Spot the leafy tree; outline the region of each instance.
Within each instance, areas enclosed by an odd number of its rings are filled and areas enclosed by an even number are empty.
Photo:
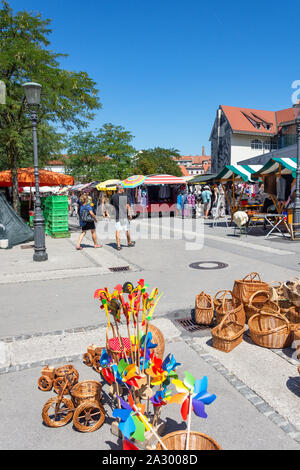
[[[96,180],[104,180],[114,178],[118,178],[123,179],[131,174],[132,156],[136,151],[130,143],[133,138],[130,132],[125,130],[122,126],[118,126],[108,123],[97,131],[80,132],[69,137],[66,144],[67,152],[71,156],[65,159],[67,170],[72,175],[78,180],[85,182]]]
[[[2,159],[4,154],[6,158],[6,165],[12,172],[14,209],[19,213],[19,200],[17,176],[17,168],[21,165],[24,154],[33,155],[32,146],[29,152],[29,148],[31,123],[25,107],[25,99],[22,84],[29,81],[39,82],[42,86],[41,105],[39,111],[39,132],[48,130],[47,146],[55,152],[60,139],[52,127],[47,127],[47,123],[52,126],[61,125],[65,130],[80,129],[87,126],[87,121],[93,118],[93,110],[101,107],[94,82],[86,72],[78,72],[63,70],[59,65],[59,60],[67,56],[50,50],[48,36],[52,31],[49,27],[51,20],[47,19],[43,20],[40,14],[35,15],[24,11],[14,14],[7,1],[3,0],[0,12],[0,68],[1,80],[5,82],[7,92],[5,105],[0,105],[0,143]],[[34,163],[32,155],[31,165]]]
[[[178,165],[174,160],[173,157],[179,158],[180,156],[179,151],[172,148],[168,149],[156,147],[153,149],[149,149],[140,151],[134,159],[133,164],[133,169],[135,174],[151,175],[152,174],[170,174],[174,176],[182,176],[182,172]]]

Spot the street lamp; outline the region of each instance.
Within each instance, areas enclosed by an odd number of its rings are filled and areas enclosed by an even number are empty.
[[[34,222],[34,250],[33,261],[46,261],[48,257],[46,250],[45,241],[44,218],[41,209],[41,204],[39,186],[39,170],[38,161],[37,138],[37,123],[38,119],[37,115],[37,111],[40,105],[41,85],[33,82],[30,82],[23,85],[25,93],[27,109],[29,110],[32,123],[33,135],[34,165],[35,187],[35,199]]]
[[[297,158],[296,181],[296,192],[294,205],[293,218],[293,223],[298,224],[300,224],[300,186],[299,188],[300,182],[300,102],[298,101],[297,103],[293,105],[295,118],[296,127],[297,145]]]

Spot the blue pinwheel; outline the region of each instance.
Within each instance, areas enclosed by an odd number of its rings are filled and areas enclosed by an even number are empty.
[[[166,390],[168,389],[166,387],[162,390],[160,390],[155,393],[150,399],[154,407],[159,407],[167,404],[171,397],[171,392]]]
[[[142,442],[145,440],[145,425],[139,419],[136,415],[131,405],[127,403],[120,397],[118,397],[120,401],[122,408],[118,409],[118,408],[114,409],[112,415],[116,418],[120,418],[119,429],[123,435],[125,439],[131,440],[130,438],[136,439]],[[131,400],[132,402],[132,398],[130,395]],[[144,406],[143,409],[144,412]]]
[[[111,360],[111,359],[105,348],[103,348],[101,356],[99,361],[101,366],[101,367],[106,368],[104,367],[109,367]]]

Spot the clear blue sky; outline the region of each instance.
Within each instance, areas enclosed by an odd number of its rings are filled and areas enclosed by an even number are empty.
[[[300,65],[299,61],[300,41],[299,26],[300,2],[291,2],[256,0],[249,2],[223,1],[205,2],[195,0],[8,0],[14,10],[39,11],[43,17],[52,19],[51,47],[54,51],[69,54],[62,62],[63,67],[70,70],[84,70],[96,81],[103,108],[98,111],[89,128],[98,128],[107,122],[122,125],[135,136],[134,143],[137,149],[159,146],[178,148],[183,155],[201,154],[202,144],[210,154],[209,138],[217,107],[221,104],[275,110],[291,106],[292,82],[300,78]]]

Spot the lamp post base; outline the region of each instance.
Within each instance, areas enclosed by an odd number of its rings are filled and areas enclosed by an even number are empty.
[[[48,260],[48,254],[46,253],[40,252],[42,253],[34,253],[33,258],[34,261],[44,261]]]

